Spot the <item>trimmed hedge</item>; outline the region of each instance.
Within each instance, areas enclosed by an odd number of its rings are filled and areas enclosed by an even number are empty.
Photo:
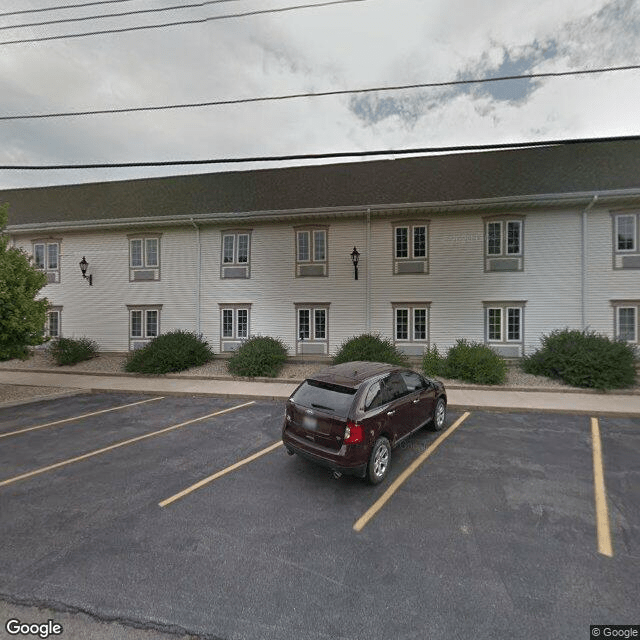
[[[72,365],[82,361],[88,360],[98,355],[98,344],[86,337],[82,337],[78,339],[66,338],[58,338],[51,342],[49,349],[51,355],[59,366],[68,365]]]
[[[204,364],[213,358],[213,352],[207,342],[194,333],[180,330],[176,330],[157,337],[144,347],[130,353],[125,366],[125,371],[148,374],[161,374],[181,371]]]
[[[442,367],[442,377],[460,380],[472,383],[490,385],[505,383],[507,367],[505,360],[489,347],[481,343],[469,342],[463,339],[458,339],[455,345],[449,349]]]
[[[228,371],[234,375],[248,377],[277,377],[287,359],[287,350],[284,344],[280,339],[266,336],[255,336],[243,342],[242,344],[229,360],[228,365]]]
[[[628,387],[636,384],[636,353],[632,345],[621,341],[612,340],[606,336],[589,331],[571,330],[567,329],[554,331],[541,339],[542,345],[540,349],[522,360],[521,366],[525,372],[537,375],[541,375],[560,380],[572,386],[598,389],[602,390]]]
[[[351,338],[343,342],[333,359],[333,364],[339,364],[354,361],[361,361],[380,362],[404,366],[408,365],[408,358],[389,339],[373,334],[363,334]]]

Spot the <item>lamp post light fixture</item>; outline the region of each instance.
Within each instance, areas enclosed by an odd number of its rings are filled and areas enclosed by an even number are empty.
[[[351,255],[352,262],[354,266],[355,281],[356,280],[358,280],[358,265],[360,253],[357,250],[355,246],[354,246],[353,250],[350,255]]]
[[[92,287],[92,274],[88,275],[86,273],[88,266],[89,266],[87,261],[85,257],[83,255],[83,257],[79,264],[82,274],[83,278],[88,279],[90,287],[91,285]]]

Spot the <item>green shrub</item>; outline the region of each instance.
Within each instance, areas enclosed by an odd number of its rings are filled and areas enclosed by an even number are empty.
[[[243,342],[242,344],[229,360],[228,369],[233,375],[249,377],[277,377],[287,359],[287,350],[281,339],[264,336],[255,336]]]
[[[338,364],[355,361],[361,361],[380,362],[404,366],[408,363],[407,357],[388,339],[377,335],[369,334],[364,334],[350,338],[343,342],[333,359],[333,364]]]
[[[436,345],[432,345],[424,354],[422,362],[422,369],[425,374],[430,377],[439,376],[443,376],[445,361],[442,355],[438,351]]]
[[[522,360],[521,366],[525,372],[561,380],[570,386],[593,388],[604,390],[632,386],[636,381],[635,354],[633,346],[624,342],[611,340],[606,336],[587,331],[571,330],[556,330],[541,339],[542,345],[540,349]]]
[[[207,342],[194,333],[181,330],[177,330],[156,337],[143,348],[131,352],[125,365],[125,371],[148,374],[161,374],[182,371],[186,369],[204,364],[213,358],[213,352]]]
[[[487,346],[479,343],[468,342],[463,339],[459,339],[454,346],[449,349],[443,367],[443,377],[451,378],[479,384],[501,384],[505,381],[507,368],[506,361]]]
[[[50,345],[49,350],[52,356],[58,365],[71,365],[83,361],[88,360],[98,355],[98,345],[93,341],[85,337],[77,339],[67,338],[59,338],[54,340]]]

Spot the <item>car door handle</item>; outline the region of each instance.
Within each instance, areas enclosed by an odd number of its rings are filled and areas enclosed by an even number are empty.
[[[395,414],[395,410],[392,410],[387,412],[387,416],[393,416]]]
[[[420,398],[415,399],[413,400],[413,404],[418,404],[416,403],[420,402]]]

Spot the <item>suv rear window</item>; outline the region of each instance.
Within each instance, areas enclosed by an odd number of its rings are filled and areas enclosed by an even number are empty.
[[[295,404],[311,408],[327,411],[339,417],[346,417],[352,404],[357,389],[328,383],[311,380],[306,380],[298,389],[291,398]]]

